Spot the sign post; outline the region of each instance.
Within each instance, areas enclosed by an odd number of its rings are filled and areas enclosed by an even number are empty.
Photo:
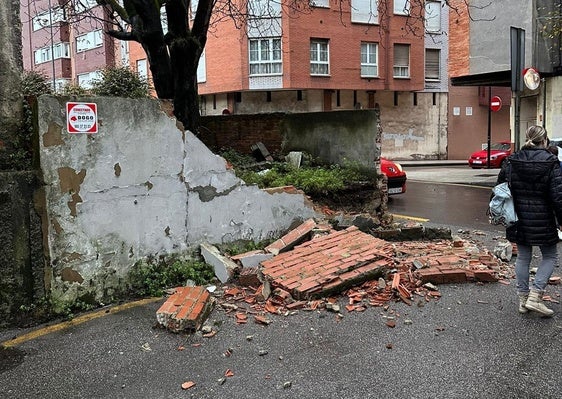
[[[67,131],[71,134],[83,133],[90,134],[94,134],[98,132],[97,105],[96,103],[90,103],[66,102],[67,126]]]
[[[519,150],[521,133],[520,128],[520,116],[522,81],[521,77],[523,70],[525,55],[525,30],[521,28],[512,27],[510,29],[510,50],[511,72],[511,89],[514,96],[514,139],[515,151]]]

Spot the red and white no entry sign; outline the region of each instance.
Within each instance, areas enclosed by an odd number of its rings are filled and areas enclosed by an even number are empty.
[[[492,96],[490,103],[490,107],[491,111],[496,112],[500,110],[502,105],[502,101],[500,97],[498,96],[494,96],[493,98]]]
[[[97,103],[90,103],[66,102],[67,124],[67,131],[70,133],[88,133],[90,134],[98,132],[97,111]]]

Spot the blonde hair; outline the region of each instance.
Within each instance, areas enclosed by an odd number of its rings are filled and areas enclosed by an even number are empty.
[[[541,126],[533,125],[528,128],[526,132],[526,141],[524,145],[526,147],[533,147],[541,145],[547,138],[547,134],[545,129]]]

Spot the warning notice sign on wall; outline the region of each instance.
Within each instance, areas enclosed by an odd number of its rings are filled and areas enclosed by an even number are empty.
[[[98,132],[97,107],[97,103],[90,103],[66,102],[67,126],[67,131],[70,133],[85,133],[92,134]]]

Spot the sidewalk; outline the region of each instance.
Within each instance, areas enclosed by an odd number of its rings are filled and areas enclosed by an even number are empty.
[[[468,166],[468,160],[396,160],[396,162],[406,167],[419,167],[438,166],[442,167],[451,166]]]
[[[465,184],[477,186],[493,187],[496,183],[500,169],[473,169],[469,167],[466,160],[425,160],[421,161],[396,161],[402,165],[409,181],[420,181],[436,183],[455,184]]]

